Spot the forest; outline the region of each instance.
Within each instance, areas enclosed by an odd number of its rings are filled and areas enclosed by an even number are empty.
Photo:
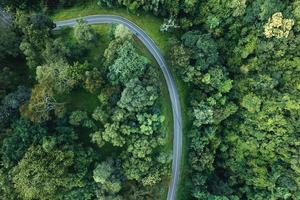
[[[1,87],[1,138],[0,199],[116,199],[155,199],[158,184],[168,177],[171,158],[165,147],[167,136],[162,126],[164,119],[158,99],[161,92],[158,82],[158,69],[151,67],[151,61],[140,53],[134,45],[133,34],[122,25],[110,26],[109,43],[103,54],[95,59],[92,51],[100,35],[83,20],[79,20],[73,30],[68,28],[56,33],[53,29],[55,25],[50,18],[41,13],[30,14],[25,11],[17,10],[14,16],[13,26],[2,24],[5,29],[1,29],[1,60]],[[66,39],[66,35],[72,35],[71,39]],[[15,63],[16,59],[22,63]]]
[[[83,20],[78,20],[74,30],[68,27],[56,32],[52,18],[53,14],[89,4],[95,9],[124,10],[131,15],[139,17],[146,13],[162,20],[160,27],[161,34],[172,35],[165,42],[168,48],[164,55],[179,87],[186,90],[180,94],[184,111],[184,156],[177,200],[300,200],[300,0],[155,0],[151,1],[129,0],[93,0],[85,2],[76,0],[0,0],[0,4],[12,17],[10,24],[0,23],[0,199],[7,200],[30,199],[53,200],[77,200],[166,199],[160,188],[167,187],[170,178],[172,157],[168,145],[168,133],[165,126],[166,119],[161,102],[162,90],[158,67],[137,47],[135,36],[123,25],[112,25],[107,28],[108,34],[105,38]],[[98,41],[105,41],[101,46],[97,46]],[[101,54],[94,48],[101,48]]]

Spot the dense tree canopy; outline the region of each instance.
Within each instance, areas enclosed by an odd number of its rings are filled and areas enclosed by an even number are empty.
[[[30,97],[30,90],[27,88],[23,86],[19,86],[17,90],[14,92],[10,93],[3,98],[1,103],[0,106],[1,113],[0,114],[0,120],[1,118],[0,126],[1,128],[1,125],[6,125],[7,122],[10,121],[12,122],[18,115],[18,108],[24,104]]]
[[[129,111],[139,111],[143,109],[144,107],[148,106],[152,106],[157,98],[158,98],[157,89],[155,86],[147,85],[143,85],[142,82],[137,79],[131,79],[126,85],[126,87],[122,93],[122,94],[121,98],[118,104],[121,108],[127,109]]]
[[[117,53],[117,58],[111,66],[109,66],[109,72],[108,76],[110,80],[114,83],[119,83],[119,82],[124,84],[128,82],[131,78],[136,78],[142,75],[146,68],[149,61],[144,57],[137,54],[136,51],[133,46],[130,42],[124,42],[124,44],[117,50],[116,55]]]
[[[56,26],[48,17],[43,14],[37,14],[29,15],[21,11],[16,13],[15,22],[17,26],[21,31],[24,35],[21,42],[20,47],[21,50],[26,57],[27,63],[30,68],[34,68],[43,63],[42,53],[48,40],[51,35],[51,30]]]
[[[16,56],[19,52],[18,46],[19,42],[19,38],[17,36],[15,31],[13,27],[4,23],[0,22],[0,59],[2,59],[7,56]]]
[[[112,35],[103,37],[109,41],[104,42],[95,28],[80,20],[73,29],[53,30],[55,26],[45,13],[37,13],[33,11],[44,5],[30,6],[31,0],[12,7],[14,18],[12,26],[5,26],[0,32],[3,41],[0,45],[1,52],[0,91],[0,199],[7,200],[35,199],[68,200],[87,200],[102,199],[121,200],[131,196],[143,199],[148,198],[150,191],[159,190],[163,179],[167,179],[171,160],[165,147],[167,135],[163,130],[164,119],[159,99],[160,92],[157,69],[151,66],[150,60],[142,55],[130,30],[123,26],[112,26]],[[131,170],[131,163],[138,163]],[[6,4],[12,6],[14,1]],[[20,63],[22,67],[14,66]],[[152,195],[157,197],[163,194]],[[19,84],[24,83],[26,87]]]
[[[190,189],[192,193],[192,199],[299,199],[299,172],[294,160],[300,157],[296,154],[298,146],[294,141],[299,141],[298,110],[299,88],[297,87],[299,74],[295,67],[298,62],[298,49],[299,32],[296,13],[297,3],[279,1],[275,0],[261,1],[248,1],[238,0],[219,2],[212,0],[199,3],[200,15],[193,19],[194,24],[201,27],[201,31],[187,31],[181,38],[181,42],[174,41],[170,53],[172,61],[183,80],[189,84],[190,90],[194,95],[190,102],[191,115],[193,119],[193,126],[189,133],[190,146],[189,155],[190,175],[192,182]],[[178,20],[181,21],[185,18],[178,15]]]
[[[6,200],[33,199],[69,200],[120,199],[142,199],[149,200],[162,198],[162,187],[169,179],[171,158],[167,143],[170,139],[164,126],[171,122],[162,115],[169,108],[162,108],[161,101],[160,76],[149,58],[142,54],[135,36],[123,25],[112,26],[106,35],[80,19],[74,29],[54,30],[55,25],[47,15],[61,11],[65,7],[86,2],[74,0],[25,0],[0,0],[0,6],[12,13],[12,25],[0,24],[0,199]],[[170,37],[169,41],[154,40],[168,51],[162,50],[174,76],[180,92],[187,97],[181,97],[185,124],[184,135],[186,153],[180,193],[178,197],[185,200],[193,199],[210,200],[264,200],[300,200],[299,134],[300,104],[300,1],[260,0],[209,0],[205,1],[189,0],[154,0],[150,1],[132,0],[96,0],[89,5],[112,9],[114,13],[125,7],[128,15],[139,15],[146,11],[161,18],[161,31],[169,31],[162,38]],[[152,37],[158,35],[151,25],[154,21],[143,25]],[[82,6],[89,12],[92,7]]]

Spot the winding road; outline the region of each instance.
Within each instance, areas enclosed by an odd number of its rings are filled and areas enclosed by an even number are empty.
[[[172,105],[173,119],[174,124],[173,147],[172,173],[172,178],[169,187],[167,200],[175,200],[176,193],[179,180],[180,169],[182,153],[182,118],[179,97],[175,82],[169,69],[159,49],[152,39],[139,27],[137,25],[123,17],[112,15],[94,15],[62,21],[55,22],[57,27],[55,29],[59,29],[66,26],[72,27],[76,24],[78,19],[83,19],[89,24],[98,24],[111,23],[122,24],[129,28],[141,42],[145,45],[156,60],[160,67],[162,71],[166,81]]]

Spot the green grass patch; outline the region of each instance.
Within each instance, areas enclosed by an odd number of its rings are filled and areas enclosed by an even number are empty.
[[[64,102],[66,102],[66,105],[67,111],[73,111],[78,110],[87,111],[88,113],[92,113],[97,106],[101,104],[100,103],[96,95],[90,93],[81,88],[70,92],[72,93],[60,97],[59,101]]]
[[[67,41],[71,43],[76,43],[76,39],[74,38],[73,29],[74,28],[69,27],[65,27],[57,31],[54,31],[54,35],[57,37],[63,38],[62,39],[63,41]]]
[[[97,66],[96,64],[100,61],[102,60],[105,49],[108,47],[110,40],[109,35],[110,29],[112,25],[106,24],[102,24],[104,25],[92,25],[92,27],[96,32],[98,36],[98,38],[94,45],[96,46],[92,48],[91,49],[89,53],[88,58],[91,63],[95,63],[95,66]]]
[[[180,181],[178,186],[177,195],[177,199],[180,200],[187,200],[190,195],[188,190],[187,189],[187,183],[189,182],[188,173],[188,145],[189,143],[187,135],[189,128],[192,124],[192,120],[188,113],[189,113],[188,102],[189,102],[188,98],[190,95],[186,86],[182,81],[178,80],[176,80],[180,98],[181,108],[182,113],[183,135],[183,142],[182,147],[183,145],[182,154],[180,177]]]

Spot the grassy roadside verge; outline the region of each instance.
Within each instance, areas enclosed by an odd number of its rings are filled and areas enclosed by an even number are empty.
[[[180,169],[180,179],[176,195],[176,200],[186,200],[190,195],[186,193],[188,192],[186,188],[186,182],[188,182],[188,166],[187,168],[188,162],[188,139],[187,135],[188,129],[191,125],[192,120],[190,119],[188,106],[189,98],[190,94],[187,85],[181,80],[177,74],[175,69],[171,67],[170,69],[172,73],[175,80],[176,86],[178,90],[180,101],[182,117],[183,136],[182,141],[182,157]],[[168,62],[168,66],[171,66],[170,62]],[[167,62],[168,61],[168,57],[166,57]]]
[[[187,88],[184,83],[181,82],[183,81],[176,79],[176,84],[178,88],[180,99],[182,115],[183,135],[183,142],[182,147],[183,147],[182,151],[182,155],[180,175],[180,181],[178,186],[177,195],[177,200],[187,200],[188,195],[187,193],[186,184],[188,181],[188,176],[187,178],[188,172],[188,166],[187,168],[188,162],[188,138],[187,136],[188,128],[191,124],[191,120],[188,114],[188,109],[187,104],[189,95]]]

